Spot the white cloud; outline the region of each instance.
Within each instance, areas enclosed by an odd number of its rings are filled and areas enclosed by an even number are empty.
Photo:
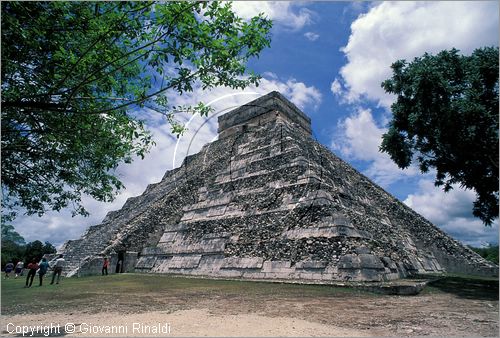
[[[194,105],[201,101],[207,103],[219,99],[213,103],[214,113],[208,118],[197,116],[191,119],[191,115],[185,114],[179,115],[179,120],[186,122],[190,120],[187,131],[179,140],[170,133],[170,128],[164,117],[160,114],[144,109],[143,113],[157,145],[146,156],[144,160],[137,159],[131,164],[120,165],[117,170],[117,174],[127,188],[121,192],[113,203],[104,203],[98,202],[88,197],[83,197],[83,204],[91,214],[88,218],[77,216],[72,218],[69,209],[61,212],[48,212],[41,218],[34,216],[19,216],[13,223],[17,231],[28,241],[38,240],[45,241],[58,245],[69,239],[79,238],[86,228],[95,224],[99,224],[109,211],[120,209],[128,198],[142,194],[149,183],[159,182],[167,170],[180,166],[186,155],[197,153],[203,145],[213,140],[217,135],[217,115],[225,113],[274,90],[279,91],[301,109],[315,109],[321,102],[321,94],[315,87],[307,85],[294,79],[280,81],[274,73],[265,73],[258,87],[252,86],[243,91],[226,88],[216,88],[210,91],[197,87],[192,93],[185,93],[180,96],[174,92],[169,97],[169,103],[175,106],[184,105]],[[174,155],[177,143],[177,150]]]
[[[398,168],[387,155],[378,151],[386,121],[376,121],[371,111],[358,108],[374,102],[388,111],[394,99],[381,88],[381,82],[391,76],[390,65],[398,59],[410,60],[427,52],[436,53],[444,49],[458,48],[465,54],[471,53],[476,48],[488,45],[498,45],[498,2],[382,2],[373,4],[365,14],[361,14],[351,25],[351,33],[347,44],[342,50],[345,54],[347,61],[331,84],[331,91],[343,103],[349,103],[357,111],[353,115],[340,120],[332,141],[332,148],[339,151],[348,158],[365,161],[368,168],[363,172],[378,183],[385,187],[399,180],[418,175],[420,171],[413,166],[403,171]]]
[[[387,187],[392,183],[402,178],[415,175],[418,171],[414,166],[404,170],[399,169],[396,164],[392,161],[388,155],[379,151],[382,139],[382,135],[386,130],[378,126],[373,117],[371,110],[359,108],[354,114],[339,121],[338,125],[331,144],[332,149],[338,151],[348,159],[365,161],[369,163],[369,167],[363,172],[383,187]]]
[[[331,84],[331,88],[330,86],[331,92],[335,95],[340,96],[345,91],[342,89],[342,85],[338,78],[335,78],[333,82]]]
[[[315,109],[317,109],[322,100],[322,96],[320,91],[313,86],[308,87],[302,82],[298,82],[294,79],[289,79],[286,83],[282,83],[272,82],[267,84],[268,89],[275,87],[277,89],[273,89],[280,92],[287,97],[299,108],[303,111],[307,106],[311,106]],[[265,83],[262,87],[266,87]]]
[[[383,130],[377,126],[369,109],[359,109],[356,113],[339,122],[339,128],[344,132],[334,145],[335,149],[340,150],[342,154],[350,158],[355,159],[368,161],[369,160],[375,160],[378,156],[378,148],[380,144],[380,140]]]
[[[481,1],[459,2],[383,2],[373,7],[365,14],[361,15],[351,24],[351,33],[348,43],[342,50],[346,55],[348,62],[340,71],[344,84],[347,89],[346,99],[352,103],[364,97],[373,100],[388,109],[393,101],[393,97],[385,93],[379,84],[391,76],[390,65],[398,59],[411,60],[425,52],[436,53],[442,50],[455,47],[465,54],[470,54],[475,48],[491,45],[498,45],[498,2]]]
[[[311,23],[314,15],[314,12],[306,8],[297,8],[298,4],[286,1],[236,1],[232,3],[232,7],[236,14],[245,19],[249,19],[261,13],[263,13],[269,19],[273,20],[275,24],[279,25],[288,29],[297,30]]]
[[[305,33],[304,34],[304,35],[308,40],[313,41],[317,40],[320,36],[319,34],[312,32],[307,32]]]
[[[464,242],[465,244],[472,245],[477,247],[492,242],[498,242],[498,221],[491,227],[486,227],[479,219],[472,217],[472,212],[473,202],[476,197],[474,191],[461,189],[458,185],[453,186],[454,189],[446,193],[439,187],[434,186],[433,181],[428,179],[420,179],[417,191],[413,194],[408,195],[404,203],[421,214],[453,237]]]

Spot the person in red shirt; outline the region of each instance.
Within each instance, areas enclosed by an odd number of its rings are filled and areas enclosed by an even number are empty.
[[[102,275],[108,275],[108,273],[109,261],[107,257],[104,257],[104,260],[102,270]]]
[[[36,274],[36,272],[39,267],[36,259],[32,259],[34,260],[32,262],[28,264],[27,268],[29,271],[27,275],[25,288],[26,287],[31,287],[33,282],[33,280]]]

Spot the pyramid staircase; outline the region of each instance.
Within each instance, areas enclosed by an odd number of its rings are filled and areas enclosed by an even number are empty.
[[[64,248],[68,264],[69,275],[86,268],[86,263],[96,255],[121,251],[132,251],[140,253],[134,270],[151,273],[166,273],[254,279],[275,279],[321,281],[355,280],[360,281],[380,281],[397,279],[418,273],[455,272],[488,275],[498,274],[498,267],[488,262],[447,235],[312,139],[309,118],[279,93],[272,92],[219,118],[219,140],[204,146],[198,154],[187,157],[181,167],[167,173],[160,183],[149,186],[141,196],[128,201],[120,211],[110,213],[101,224],[90,228],[80,240],[68,242]]]

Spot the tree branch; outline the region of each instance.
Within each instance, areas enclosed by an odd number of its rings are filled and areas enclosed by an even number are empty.
[[[133,100],[127,103],[122,104],[115,107],[110,108],[97,111],[87,112],[84,113],[89,114],[98,114],[105,113],[126,107],[130,105],[135,104],[146,101],[146,100],[163,92],[174,87],[177,83],[171,83],[171,84],[165,87],[160,89],[157,91],[147,95],[139,99]],[[200,71],[197,71],[188,76],[186,79],[190,79],[197,76],[198,75]]]
[[[131,10],[124,13],[118,21],[105,32],[96,39],[79,58],[71,67],[66,73],[63,79],[54,86],[53,90],[56,90],[60,85],[64,84],[64,83],[76,67],[83,59],[92,49],[98,43],[108,34],[116,27],[117,27],[128,14],[133,12],[140,11],[151,6],[151,5],[155,3],[154,1],[149,3],[145,6],[139,8],[135,10]],[[112,40],[110,44],[112,44],[118,40],[122,36],[118,35]],[[52,90],[51,89],[47,95],[51,95]]]
[[[170,23],[166,32],[162,34],[157,38],[150,42],[140,47],[138,47],[124,54],[117,58],[112,61],[106,63],[88,76],[81,82],[76,86],[63,91],[63,93],[70,92],[69,100],[75,94],[78,89],[87,84],[95,81],[100,78],[93,79],[91,80],[92,77],[109,66],[112,65],[118,61],[146,48],[155,44],[160,41],[166,36],[170,34],[172,29],[174,28],[174,24],[179,16],[182,12],[178,12],[175,16],[171,23]],[[189,8],[191,11],[198,3],[194,3]],[[108,73],[108,75],[112,73],[117,70],[113,70],[113,72]]]

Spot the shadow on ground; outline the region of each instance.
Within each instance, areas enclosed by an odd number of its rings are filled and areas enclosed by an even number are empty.
[[[461,298],[470,299],[475,299],[497,301],[499,300],[499,280],[494,280],[480,279],[461,277],[445,277],[431,282],[430,281],[429,286],[433,287],[443,292],[451,293]]]

